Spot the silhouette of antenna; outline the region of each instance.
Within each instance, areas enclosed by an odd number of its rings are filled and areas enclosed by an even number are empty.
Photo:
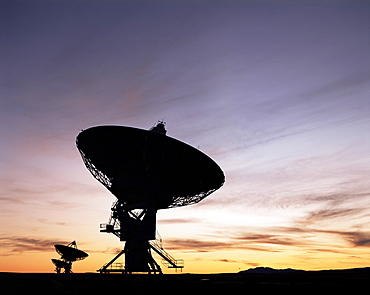
[[[108,263],[98,270],[103,273],[117,271],[125,273],[139,272],[158,273],[162,272],[160,267],[151,255],[151,249],[161,256],[165,265],[172,268],[183,268],[183,262],[172,257],[164,250],[159,240],[155,238],[156,226],[156,214],[158,210],[183,206],[197,203],[222,186],[225,180],[222,170],[213,160],[199,150],[171,137],[166,136],[165,122],[161,120],[149,130],[120,126],[99,126],[90,128],[83,131],[77,136],[76,143],[85,165],[92,175],[108,189],[118,199],[111,208],[112,212],[108,223],[100,225],[100,231],[115,234],[121,241],[125,241],[125,248]],[[113,270],[113,264],[123,253],[125,257],[125,267]]]
[[[77,243],[74,241],[67,245],[68,246],[58,244],[54,245],[56,252],[62,257],[58,260],[59,259],[51,259],[53,263],[56,267],[55,271],[57,272],[55,273],[61,273],[64,268],[64,273],[71,273],[72,271],[72,262],[79,261],[84,259],[89,256],[88,255],[87,253],[81,250],[77,249]]]

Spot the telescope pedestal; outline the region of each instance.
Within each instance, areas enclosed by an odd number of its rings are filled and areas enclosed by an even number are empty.
[[[125,247],[120,253],[98,271],[102,273],[111,272],[133,273],[135,272],[162,273],[161,269],[154,259],[151,254],[152,245],[148,242],[155,239],[156,210],[151,210],[147,209],[137,210],[136,209],[130,210],[126,209],[124,205],[118,201],[112,206],[112,213],[108,224],[101,224],[101,232],[106,232],[115,234],[120,240],[125,242]],[[119,258],[124,253],[125,261],[125,267],[120,269],[114,268],[112,264]]]
[[[121,272],[123,274],[129,274],[137,272],[146,272],[149,274],[155,274],[157,273],[162,274],[161,268],[156,262],[152,256],[149,249],[143,253],[133,253],[137,250],[125,252],[127,247],[125,244],[125,249],[119,252],[113,259],[98,270],[97,271],[101,273]],[[118,268],[113,265],[115,261],[122,256],[123,254],[125,258],[125,268],[122,263],[118,263]],[[134,245],[128,246],[130,247]],[[146,258],[145,260],[142,258]]]
[[[137,240],[135,241],[126,241],[124,250],[125,256],[125,272],[128,273],[137,272],[158,273],[162,273],[161,269],[154,259],[151,254],[150,245],[148,241],[143,241]]]

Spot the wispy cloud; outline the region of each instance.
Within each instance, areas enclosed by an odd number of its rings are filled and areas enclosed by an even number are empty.
[[[168,239],[170,240],[166,240],[166,243],[165,248],[169,250],[195,251],[196,252],[205,252],[214,251],[222,249],[230,249],[231,245],[227,243],[218,241],[209,241],[190,239]]]
[[[269,244],[281,246],[299,246],[303,244],[301,241],[300,243],[298,239],[293,239],[293,238],[281,235],[263,234],[246,233],[246,234],[235,237],[234,240],[238,240],[243,241],[249,244]]]
[[[250,262],[243,261],[244,264],[250,266],[256,267],[262,264],[258,263]]]
[[[237,263],[240,261],[228,259],[218,259],[216,260],[212,260],[218,262],[233,263]]]
[[[24,202],[22,200],[10,197],[0,197],[0,202],[7,203],[12,203],[19,204]]]
[[[76,202],[76,200],[71,200],[67,198],[60,197],[63,195],[73,195],[77,196],[82,195],[87,192],[94,193],[94,186],[81,183],[73,183],[66,181],[66,183],[57,182],[51,178],[49,183],[45,183],[48,179],[47,175],[42,179],[43,175],[35,178],[33,174],[31,176],[22,180],[17,182],[13,180],[7,182],[8,177],[0,181],[2,188],[0,200],[3,204],[22,204],[23,208],[34,206],[45,206],[68,209],[73,208],[81,208],[83,200],[81,198],[81,203]]]
[[[212,252],[224,250],[240,250],[266,252],[281,252],[278,250],[269,248],[269,247],[255,243],[246,243],[240,239],[224,239],[220,238],[220,241],[214,240],[210,241],[210,240],[181,239],[172,239],[166,240],[165,248],[169,250],[177,250],[185,252]]]
[[[121,250],[122,252],[122,248],[116,247],[108,247],[103,250],[92,250],[88,249],[84,250],[85,252],[90,253],[96,253],[113,254],[111,255],[118,254]]]
[[[337,235],[346,240],[354,246],[357,247],[370,247],[370,231],[366,232],[362,232],[358,231],[354,232],[348,231],[322,231],[329,234],[333,234]]]
[[[207,198],[196,206],[211,208],[231,208],[235,209],[246,208],[276,209],[305,208],[320,207],[314,211],[308,213],[313,221],[316,213],[322,211],[321,218],[325,218],[325,212],[327,218],[334,217],[336,212],[338,218],[343,218],[362,214],[366,212],[366,208],[362,205],[370,200],[370,192],[348,192],[350,184],[343,188],[338,188],[338,192],[323,192],[314,186],[306,188],[302,179],[300,185],[287,179],[289,176],[280,175],[278,178],[273,175],[268,174],[264,176],[265,180],[260,180],[256,175],[249,177],[246,174],[244,184],[242,177],[238,176],[236,181],[232,179],[233,175],[228,176],[229,183],[226,183],[222,191],[217,194]],[[234,182],[241,182],[241,186],[245,185],[250,187],[246,192],[244,189],[238,189]],[[307,183],[311,180],[307,178]],[[357,184],[354,180],[353,185]],[[319,218],[319,213],[316,218]]]
[[[339,209],[320,209],[316,211],[310,211],[306,219],[306,222],[310,224],[315,222],[319,222],[323,220],[351,217],[356,216],[361,213],[367,210],[363,208],[342,209],[338,208]]]
[[[69,225],[73,225],[72,223],[62,222],[53,221],[46,219],[40,218],[36,220],[40,222],[40,223],[54,225],[65,226]]]
[[[243,233],[241,232],[237,235],[228,237],[233,241],[237,243],[241,241],[246,242],[249,246],[260,245],[270,245],[279,246],[280,248],[291,247],[295,247],[303,249],[320,249],[320,251],[334,252],[336,251],[343,252],[347,251],[349,247],[353,246],[358,247],[370,247],[370,231],[348,231],[332,230],[318,229],[307,227],[273,227],[268,229],[263,229],[268,232],[274,232],[274,234],[267,234]],[[347,247],[343,246],[342,250],[339,251],[334,241],[328,244],[326,240],[333,240],[330,238],[334,235],[340,238],[349,244]],[[322,240],[324,236],[324,243]]]
[[[72,241],[66,241],[55,239],[36,238],[26,237],[22,237],[14,236],[12,237],[2,237],[0,240],[0,245],[4,252],[0,255],[14,255],[19,254],[25,252],[47,252],[54,251],[54,244],[62,244],[66,245]]]
[[[201,222],[201,219],[195,218],[171,218],[169,219],[161,219],[157,221],[158,223],[163,224],[180,224],[193,223],[197,223]]]
[[[68,245],[71,241],[62,240],[54,239],[46,239],[34,237],[9,236],[7,237],[0,237],[0,245],[1,251],[0,256],[8,256],[21,254],[29,252],[50,252],[54,253],[55,251],[54,244]],[[117,247],[108,247],[102,250],[90,249],[84,248],[83,250],[88,253],[118,254],[123,248]]]

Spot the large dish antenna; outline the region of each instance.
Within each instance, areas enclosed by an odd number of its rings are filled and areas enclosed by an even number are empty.
[[[160,246],[154,246],[155,234],[155,223],[157,210],[184,206],[197,203],[222,186],[225,180],[222,170],[212,159],[197,149],[178,140],[166,136],[165,123],[161,121],[149,130],[120,126],[101,126],[93,127],[83,131],[77,136],[76,145],[88,170],[100,182],[118,199],[112,208],[112,214],[108,224],[101,225],[101,231],[112,233],[119,237],[121,241],[126,241],[125,249],[120,255],[125,252],[125,272],[147,271],[152,272],[162,272],[150,254],[150,248],[157,252],[172,267],[179,267]],[[107,271],[107,266],[103,269]]]
[[[124,204],[133,208],[140,209],[151,207],[162,209],[183,206],[197,203],[224,184],[224,174],[218,165],[210,158],[200,151],[180,141],[157,132],[122,126],[99,126],[82,131],[77,138],[77,146],[88,169],[93,175],[98,180]]]

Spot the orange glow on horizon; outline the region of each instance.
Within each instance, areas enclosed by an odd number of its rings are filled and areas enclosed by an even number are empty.
[[[370,259],[361,259],[360,257],[366,254],[364,250],[357,249],[345,257],[341,254],[331,253],[321,253],[313,255],[309,253],[302,253],[302,251],[284,251],[278,254],[274,253],[264,253],[252,251],[239,251],[235,252],[227,251],[198,253],[194,254],[176,252],[170,254],[179,259],[184,259],[185,266],[182,270],[167,269],[165,266],[161,265],[163,272],[168,274],[183,273],[234,273],[251,268],[260,267],[271,267],[277,269],[291,268],[295,269],[312,270],[336,269],[360,268],[370,266]],[[55,268],[51,261],[52,258],[58,258],[58,254],[51,252],[40,253],[36,252],[5,256],[1,257],[0,264],[0,272],[44,273],[53,273]],[[115,254],[105,254],[91,253],[85,260],[74,262],[72,271],[76,273],[92,272],[94,273],[102,266],[113,258]],[[159,264],[161,260],[155,253],[154,257]],[[123,259],[117,262],[124,262]]]

